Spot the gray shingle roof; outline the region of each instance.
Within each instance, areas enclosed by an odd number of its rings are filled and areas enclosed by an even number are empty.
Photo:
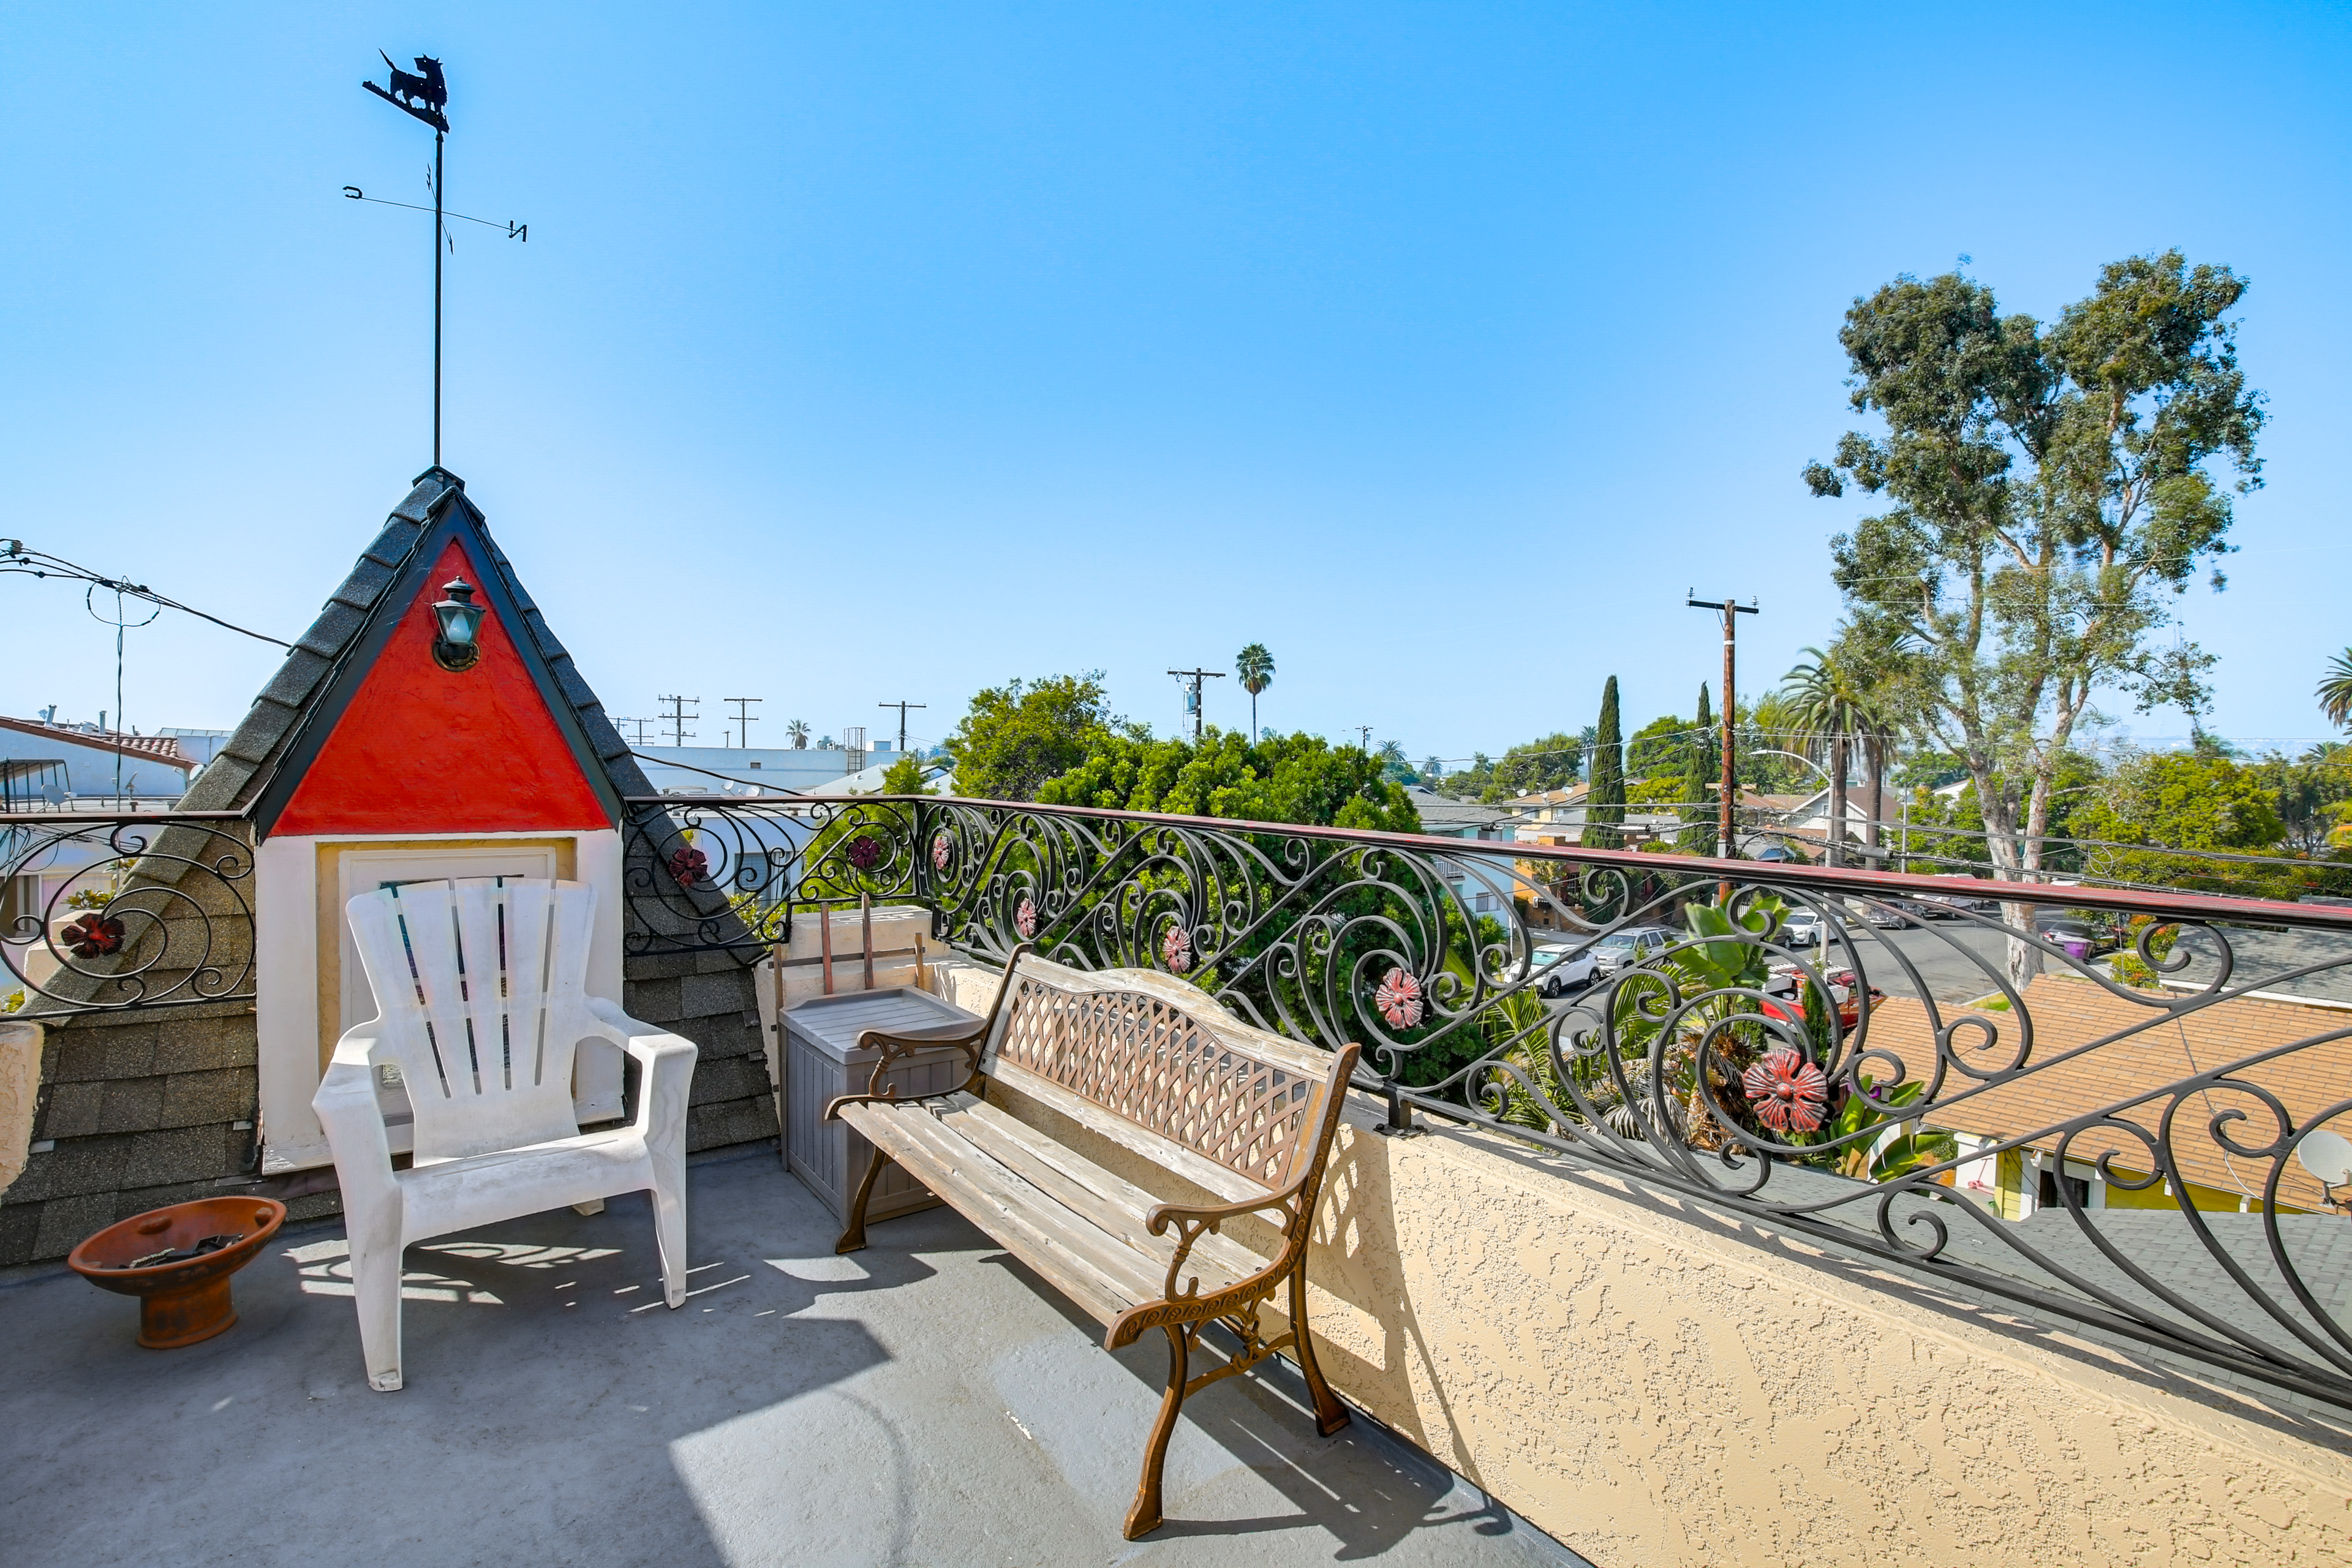
[[[528,663],[539,664],[555,698],[570,710],[591,754],[581,759],[619,795],[653,794],[599,701],[526,591],[456,475],[436,468],[423,474],[258,696],[236,732],[180,802],[183,810],[257,810],[290,759],[315,749],[365,673],[372,630],[404,613],[412,595],[390,591],[423,565],[417,560],[431,541],[455,531],[496,576],[488,596],[509,600],[530,635],[513,639]]]

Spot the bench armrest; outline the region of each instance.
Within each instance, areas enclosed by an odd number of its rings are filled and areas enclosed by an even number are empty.
[[[821,1120],[834,1120],[840,1106],[860,1103],[898,1100],[897,1087],[884,1084],[884,1078],[893,1061],[929,1049],[952,1045],[964,1052],[969,1068],[965,1079],[952,1089],[936,1092],[951,1093],[971,1089],[979,1078],[982,1046],[990,1026],[984,1020],[968,1027],[950,1025],[897,1032],[871,1028],[861,1032],[856,1040],[856,1049],[879,1048],[866,1092],[838,1096],[828,1101]]]
[[[1201,1285],[1197,1276],[1179,1288],[1179,1276],[1201,1234],[1219,1230],[1223,1220],[1253,1214],[1280,1215],[1285,1247],[1265,1272],[1269,1278],[1277,1278],[1290,1267],[1305,1245],[1307,1207],[1302,1199],[1310,1185],[1311,1173],[1262,1197],[1216,1205],[1157,1204],[1146,1214],[1145,1226],[1150,1235],[1163,1235],[1172,1224],[1178,1230],[1178,1243],[1163,1283],[1163,1296],[1170,1301],[1196,1298]]]

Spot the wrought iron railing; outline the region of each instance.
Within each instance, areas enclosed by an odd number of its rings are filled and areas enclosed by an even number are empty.
[[[236,812],[79,812],[51,809],[0,814],[0,1003],[10,1012],[36,1016],[223,1004],[254,996],[252,893],[253,858],[247,826]]]
[[[1548,1150],[2252,1379],[2352,1407],[2352,910],[2079,888],[1958,883],[1945,878],[935,798],[706,796],[637,799],[628,870],[637,952],[727,950],[751,961],[803,911],[863,897],[927,906],[937,939],[967,955],[999,962],[1024,941],[1076,967],[1146,966],[1185,977],[1246,1020],[1324,1047],[1358,1040],[1393,1131],[1410,1130],[1416,1111],[1499,1130]]]

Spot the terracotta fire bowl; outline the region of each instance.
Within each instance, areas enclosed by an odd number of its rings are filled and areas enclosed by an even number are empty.
[[[142,1314],[137,1343],[149,1348],[176,1348],[199,1342],[227,1330],[237,1321],[231,1300],[230,1277],[254,1258],[281,1226],[288,1211],[279,1201],[259,1197],[220,1197],[174,1205],[125,1219],[85,1239],[68,1255],[68,1266],[101,1289],[141,1299]],[[190,1258],[131,1268],[122,1266],[166,1251],[189,1249],[205,1238],[239,1235],[241,1240]]]

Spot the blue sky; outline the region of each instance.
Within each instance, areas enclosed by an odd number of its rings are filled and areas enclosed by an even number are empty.
[[[1688,707],[1718,647],[1684,589],[1760,599],[1743,626],[1743,689],[1759,689],[1834,626],[1825,541],[1863,506],[1809,499],[1797,475],[1847,427],[1838,317],[1856,293],[1968,257],[2007,307],[2051,316],[2115,258],[2174,246],[2247,275],[2242,362],[2272,399],[2267,488],[2241,505],[2229,591],[2181,602],[2187,631],[2221,656],[2216,728],[2244,738],[2321,735],[2310,691],[2325,657],[2352,642],[2341,457],[2352,334],[2345,273],[2352,11],[2317,5],[1709,8],[1444,5],[47,6],[0,15],[10,239],[0,254],[8,533],[284,637],[298,635],[427,458],[429,220],[338,194],[423,201],[430,133],[359,89],[377,51],[440,54],[452,80],[451,207],[531,226],[527,245],[461,224],[450,266],[446,455],[613,711],[650,715],[658,693],[698,694],[709,742],[727,696],[762,696],[761,742],[796,716],[832,734],[899,697],[929,702],[916,732],[941,735],[976,688],[1012,677],[1102,668],[1118,709],[1171,731],[1181,717],[1171,666],[1225,667],[1254,638],[1277,656],[1261,720],[1454,757],[1591,721],[1604,677],[1622,678],[1629,723]],[[233,724],[276,663],[274,650],[173,616],[128,636],[126,716],[140,727]],[[65,587],[9,578],[4,712],[112,707],[112,637]],[[1213,722],[1243,713],[1230,678],[1209,690]],[[2113,705],[2142,736],[2186,728]]]

